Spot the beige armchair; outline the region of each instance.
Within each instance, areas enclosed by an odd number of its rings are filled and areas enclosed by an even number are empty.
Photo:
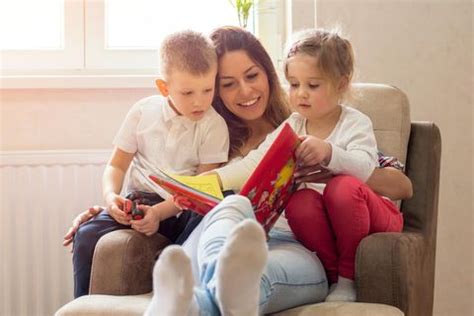
[[[380,233],[369,236],[362,241],[357,251],[356,268],[357,303],[321,303],[301,307],[279,313],[281,315],[397,315],[417,316],[432,314],[434,283],[434,272],[441,145],[439,129],[433,123],[423,122],[410,122],[408,99],[398,88],[383,85],[371,84],[355,84],[354,88],[356,97],[352,104],[372,118],[379,148],[386,154],[393,155],[406,162],[406,173],[413,182],[414,192],[413,198],[402,202],[401,209],[404,215],[405,225],[402,233]],[[155,253],[169,242],[162,236],[146,237],[131,230],[122,230],[110,233],[100,240],[94,254],[90,288],[91,295],[82,297],[67,304],[58,311],[56,315],[142,315],[151,297],[152,283],[152,271]]]

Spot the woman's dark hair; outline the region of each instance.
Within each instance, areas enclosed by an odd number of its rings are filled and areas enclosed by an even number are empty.
[[[268,78],[269,88],[269,98],[267,107],[263,115],[264,118],[275,127],[279,125],[289,116],[290,112],[286,95],[282,88],[276,71],[270,57],[261,43],[253,34],[241,28],[232,26],[225,26],[217,29],[212,32],[210,37],[215,46],[218,60],[227,52],[242,50],[246,52],[251,59],[264,70]],[[213,105],[217,112],[224,117],[229,128],[230,140],[230,150],[229,154],[230,158],[240,155],[240,148],[243,146],[250,136],[251,131],[244,121],[228,110],[219,95],[219,87],[218,80],[216,80],[216,93],[214,98]]]

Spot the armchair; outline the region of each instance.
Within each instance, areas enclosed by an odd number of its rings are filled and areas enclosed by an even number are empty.
[[[282,312],[278,315],[386,315],[432,315],[434,284],[434,272],[441,145],[440,133],[435,124],[426,122],[410,122],[408,99],[399,89],[385,85],[373,84],[355,84],[354,89],[358,98],[351,103],[372,118],[379,148],[386,154],[393,155],[406,162],[406,173],[413,182],[414,192],[413,198],[402,202],[401,207],[406,222],[402,233],[381,233],[370,235],[362,241],[358,249],[356,259],[356,273],[357,303],[322,303],[305,306]],[[142,315],[151,297],[152,283],[152,271],[155,253],[169,242],[162,236],[146,237],[131,230],[120,230],[108,234],[100,240],[94,254],[90,288],[91,295],[82,297],[69,303],[58,310],[57,315]]]

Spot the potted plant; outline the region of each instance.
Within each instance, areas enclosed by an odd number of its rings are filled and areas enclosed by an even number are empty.
[[[244,28],[248,27],[247,26],[248,20],[250,13],[251,10],[254,5],[256,5],[257,0],[229,0],[229,1],[236,10],[238,17],[239,25]]]

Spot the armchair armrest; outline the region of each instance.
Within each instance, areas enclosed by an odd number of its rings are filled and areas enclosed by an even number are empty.
[[[419,303],[425,299],[422,290],[426,272],[423,268],[423,263],[426,259],[426,241],[421,233],[377,233],[364,238],[358,248],[356,258],[356,269],[357,301],[387,304],[398,307],[408,315],[421,315],[416,310]]]
[[[169,244],[168,239],[158,234],[148,237],[128,228],[127,230],[118,230],[104,235],[98,242],[94,253],[91,273],[90,294],[129,295],[143,294],[152,291],[152,272],[157,252]]]

